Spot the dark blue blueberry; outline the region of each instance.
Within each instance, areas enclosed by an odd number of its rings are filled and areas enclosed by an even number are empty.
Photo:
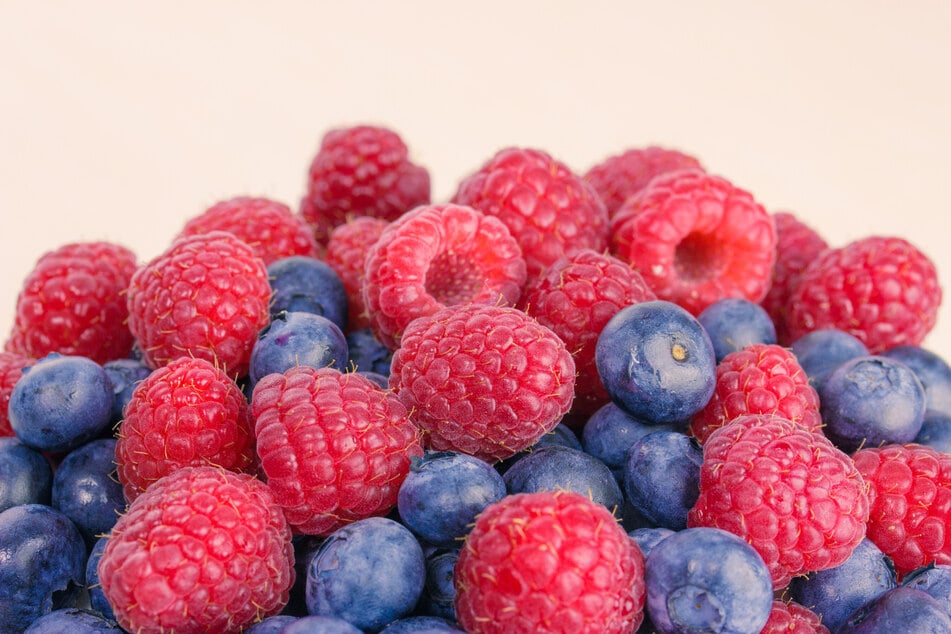
[[[619,513],[618,513],[621,525],[628,532],[643,528],[656,528],[655,524],[643,516],[630,502],[625,496]],[[623,489],[623,478],[621,486]]]
[[[382,630],[380,634],[465,634],[464,630],[460,629],[447,620],[433,616],[413,616],[394,621]]]
[[[14,437],[0,437],[0,511],[22,504],[50,504],[53,473],[48,460],[39,452],[26,446]]]
[[[951,417],[951,366],[940,356],[919,346],[906,346],[892,348],[881,353],[881,355],[901,362],[913,370],[921,382],[926,394],[926,408],[931,411],[939,412]]]
[[[258,622],[243,630],[241,634],[278,634],[285,631],[285,627],[297,621],[299,617],[287,615],[274,615],[266,618]]]
[[[87,552],[85,543],[78,529],[65,515],[47,506],[35,504],[15,506],[0,513],[0,607],[0,632],[22,631],[41,616],[62,607],[74,607],[83,585]]]
[[[128,403],[135,387],[151,373],[151,369],[140,360],[128,359],[122,359],[106,362],[103,367],[112,384],[114,397],[112,412],[112,422],[120,422],[124,416],[124,408]]]
[[[936,450],[947,453],[951,453],[951,415],[933,411],[926,411],[923,420],[921,428],[914,440],[914,442],[932,447]]]
[[[312,559],[307,573],[306,590],[307,607],[310,614],[334,616],[344,619],[361,629],[376,631],[392,621],[411,612],[421,595],[425,577],[425,559],[418,541],[409,529],[394,521],[384,518],[375,517],[357,521],[339,529],[330,535]]]
[[[280,630],[281,634],[363,634],[363,631],[344,619],[332,616],[320,615],[312,615],[294,619],[294,621],[286,625]]]
[[[624,489],[633,506],[646,518],[661,527],[677,530],[687,528],[687,512],[693,507],[699,495],[700,466],[703,459],[701,448],[694,439],[678,432],[660,430],[644,435],[632,444],[625,466]]]
[[[290,592],[289,601],[281,612],[282,615],[303,616],[307,614],[306,593],[307,572],[311,561],[324,541],[322,537],[306,535],[295,535],[292,539],[292,544],[294,551],[294,558],[295,580]]]
[[[348,368],[354,368],[358,371],[371,371],[387,377],[390,375],[393,352],[378,340],[371,329],[363,329],[350,332],[346,335],[349,353]]]
[[[665,429],[671,429],[671,425],[660,425],[634,418],[612,402],[606,404],[593,413],[582,428],[581,441],[583,450],[601,460],[611,469],[619,483],[623,486],[624,468],[630,448],[636,440],[650,432]]]
[[[941,604],[951,616],[951,565],[932,564],[917,569],[905,575],[901,585],[917,589],[926,592]]]
[[[24,634],[101,634],[120,633],[124,631],[113,621],[105,619],[99,615],[87,610],[76,608],[64,608],[49,613],[33,622],[24,632]]]
[[[791,349],[797,360],[812,384],[818,389],[826,376],[843,363],[849,360],[870,354],[868,348],[856,337],[844,331],[836,329],[819,329],[802,336],[792,344]]]
[[[615,314],[600,333],[597,341],[595,355],[597,369],[611,400],[634,417],[659,423],[671,423],[687,419],[706,405],[714,391],[716,376],[716,358],[710,338],[695,317],[679,306],[668,301],[656,300],[633,304]]]
[[[262,377],[272,373],[282,373],[291,368],[299,366],[308,366],[316,368],[332,367],[343,371],[345,361],[348,357],[347,343],[341,329],[323,316],[301,312],[287,312],[273,316],[269,325],[262,329],[251,353],[249,378],[252,385],[257,383]]]
[[[94,440],[70,452],[59,465],[53,478],[52,495],[52,506],[70,518],[80,530],[90,549],[99,535],[109,532],[126,506],[123,490],[116,474],[115,451],[117,440],[109,438]]]
[[[98,565],[108,541],[108,536],[102,536],[96,542],[91,551],[85,567],[85,583],[91,608],[109,620],[115,620],[115,615],[112,607],[106,598],[99,583]]]
[[[851,453],[862,447],[876,447],[886,443],[905,443],[913,441],[921,429],[925,410],[925,395],[921,384],[912,370],[900,362],[880,356],[864,356],[847,361],[834,370],[822,383],[819,390],[820,410],[826,436],[844,452]]]
[[[676,532],[668,528],[656,527],[646,527],[633,530],[628,533],[631,538],[637,543],[643,555],[648,556],[653,547],[663,539],[675,533]]]
[[[398,497],[398,510],[403,523],[417,535],[430,544],[446,547],[455,546],[468,532],[477,515],[483,511],[486,506],[499,500],[506,495],[506,486],[501,475],[487,463],[469,455],[453,452],[428,452],[421,458],[414,458],[409,472],[400,486]]]
[[[544,446],[555,445],[567,447],[581,451],[582,447],[581,443],[577,435],[573,430],[561,421],[549,432],[543,434],[533,446],[495,464],[495,468],[500,474],[504,474],[510,467],[523,457],[532,453],[539,448]]]
[[[63,356],[52,352],[25,371],[12,390],[9,406],[9,418],[12,429],[23,443],[35,449],[53,452],[66,452],[106,433],[110,428],[114,398],[111,382],[101,365],[90,359],[78,356]]]
[[[436,616],[455,621],[456,617],[454,603],[456,592],[453,579],[455,566],[459,557],[459,551],[454,549],[435,549],[426,556],[426,578],[423,593],[416,611],[429,615]]]
[[[717,362],[721,361],[727,354],[740,350],[752,344],[776,344],[777,338],[775,326],[770,316],[762,306],[742,298],[724,298],[710,305],[699,314],[697,318],[708,334],[713,345]]]
[[[336,324],[341,330],[345,330],[348,320],[348,298],[342,282],[336,272],[326,263],[315,258],[304,256],[292,256],[275,261],[267,267],[269,281],[272,291],[271,314],[275,315],[281,312],[303,312],[323,316]]]
[[[854,613],[836,630],[836,634],[890,634],[898,632],[920,634],[948,634],[951,630],[951,618],[940,603],[923,591],[908,587],[899,586],[886,592],[870,603],[863,606]]]
[[[742,538],[718,528],[698,527],[676,532],[656,544],[645,561],[646,605],[652,622],[663,632],[726,632],[758,634],[768,620],[773,600],[773,586],[769,570],[757,552]]]

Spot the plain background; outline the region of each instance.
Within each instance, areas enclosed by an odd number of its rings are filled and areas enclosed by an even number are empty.
[[[126,245],[145,262],[164,250],[185,221],[220,199],[242,194],[270,196],[297,208],[308,165],[326,129],[363,122],[387,125],[402,133],[417,161],[430,168],[435,202],[449,198],[460,180],[503,146],[543,148],[580,172],[623,149],[657,143],[695,154],[709,170],[752,192],[770,211],[791,210],[836,246],[871,234],[905,236],[933,259],[945,284],[951,279],[948,216],[951,185],[951,3],[859,0],[780,2],[423,2],[249,2],[0,2],[0,340],[10,329],[18,289],[40,254],[69,241],[106,239]],[[951,297],[925,346],[951,359]]]

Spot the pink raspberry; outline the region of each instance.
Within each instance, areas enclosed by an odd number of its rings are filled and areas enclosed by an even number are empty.
[[[821,623],[820,616],[803,606],[791,601],[774,600],[768,621],[759,634],[829,634],[829,629]]]
[[[29,357],[13,352],[0,352],[0,437],[15,436],[9,421],[8,408],[11,395],[16,384],[19,380],[25,367],[32,365],[36,361]]]
[[[389,223],[381,219],[363,216],[351,219],[334,228],[330,235],[326,251],[325,261],[340,277],[347,295],[349,304],[348,331],[353,331],[370,328],[369,314],[363,299],[363,288],[366,272],[365,261],[367,253],[376,242]]]
[[[487,461],[501,460],[531,446],[543,435],[551,431],[570,407],[574,392],[575,364],[565,345],[554,332],[536,322],[522,311],[509,307],[466,304],[447,307],[433,314],[417,319],[407,327],[400,347],[393,356],[389,384],[409,411],[412,419],[426,435],[428,445],[437,450],[452,450],[474,455]]]

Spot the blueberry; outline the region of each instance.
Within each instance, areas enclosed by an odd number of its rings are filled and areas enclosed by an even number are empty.
[[[115,620],[115,614],[99,583],[98,564],[108,542],[108,536],[103,535],[96,541],[91,551],[85,567],[85,583],[91,608],[109,620]]]
[[[243,630],[242,634],[278,634],[285,631],[285,627],[299,620],[299,617],[287,615],[274,615],[266,618],[258,622]],[[317,618],[328,618],[326,617],[314,617]],[[308,630],[312,632],[317,630]]]
[[[699,314],[697,318],[708,334],[713,345],[717,362],[721,361],[727,354],[740,350],[752,344],[776,344],[777,338],[775,326],[770,316],[762,306],[742,298],[724,298],[710,305]]]
[[[454,604],[456,593],[453,579],[455,566],[459,557],[459,551],[454,549],[435,549],[426,556],[426,575],[423,594],[417,607],[418,612],[451,620],[456,620]]]
[[[112,384],[114,397],[112,412],[112,423],[120,422],[124,416],[124,410],[129,401],[136,386],[151,373],[151,369],[140,360],[128,359],[122,359],[106,362],[103,367]]]
[[[267,267],[268,278],[272,291],[271,314],[275,315],[281,312],[303,312],[322,316],[333,322],[342,330],[346,329],[348,318],[348,298],[342,282],[336,272],[326,263],[315,258],[304,256],[292,256],[277,260]]]
[[[611,318],[598,337],[595,353],[597,370],[612,401],[631,415],[644,420],[660,423],[671,423],[687,419],[706,405],[715,390],[716,362],[713,346],[705,330],[695,318],[678,305],[661,300],[636,303],[623,309]]]
[[[390,519],[373,517],[354,522],[337,530],[328,537],[311,561],[307,572],[306,589],[307,608],[310,614],[334,616],[344,619],[361,629],[376,631],[392,621],[409,613],[414,607],[422,592],[425,574],[425,561],[422,549],[409,529]]]
[[[951,417],[951,366],[940,356],[919,346],[906,345],[897,347],[884,351],[881,355],[901,362],[913,370],[923,385],[926,396],[926,408],[931,411],[942,413],[946,416]]]
[[[800,365],[817,390],[827,375],[841,364],[857,357],[869,355],[869,350],[858,338],[844,331],[836,329],[819,329],[802,336],[792,344],[791,349]]]
[[[52,506],[70,518],[81,531],[87,543],[91,547],[99,535],[109,532],[126,506],[123,490],[116,474],[115,451],[117,440],[109,438],[94,440],[70,452],[59,465],[53,478],[52,495]]]
[[[369,371],[389,377],[393,352],[378,340],[371,329],[363,329],[347,333],[346,337],[349,353],[349,360],[348,367],[361,371]]]
[[[629,536],[637,543],[643,555],[648,556],[653,547],[663,539],[671,535],[675,534],[675,531],[667,528],[657,527],[645,527],[633,530],[629,532]]]
[[[951,616],[951,565],[931,564],[915,570],[905,575],[902,582],[903,586],[914,588],[925,592],[942,604],[946,612]]]
[[[413,616],[394,621],[382,630],[380,634],[465,634],[465,632],[444,619],[433,616]]]
[[[66,608],[53,611],[36,620],[25,630],[23,634],[61,634],[68,632],[75,634],[99,634],[120,633],[124,631],[113,621],[108,620],[90,611],[77,608]]]
[[[49,463],[41,453],[25,445],[13,437],[0,437],[0,511],[19,505],[32,503],[50,504],[53,474]]]
[[[633,506],[646,518],[661,527],[677,530],[687,528],[687,512],[694,506],[699,495],[700,466],[702,462],[702,450],[694,439],[678,432],[660,430],[644,435],[631,446],[625,466],[624,489]]]
[[[908,587],[899,586],[886,592],[871,602],[861,607],[854,613],[836,630],[836,634],[890,634],[896,632],[913,632],[917,634],[946,634],[951,631],[951,618],[940,603],[923,591]]]
[[[285,625],[283,629],[279,630],[281,634],[364,634],[361,630],[346,620],[338,617],[322,615],[312,615],[299,618],[295,618],[293,622]]]
[[[914,440],[914,442],[932,447],[935,450],[947,453],[951,453],[951,415],[935,411],[926,410],[920,430]]]
[[[624,468],[631,445],[644,434],[663,429],[671,429],[671,425],[660,425],[634,418],[611,401],[601,407],[592,414],[583,427],[581,437],[583,450],[599,459],[609,467],[623,487]]]
[[[316,368],[331,367],[342,370],[348,355],[346,340],[340,328],[329,320],[319,315],[301,312],[285,312],[272,317],[270,324],[259,333],[250,357],[250,380],[253,385],[264,376],[273,373],[282,373],[291,368],[299,366],[308,366]]]

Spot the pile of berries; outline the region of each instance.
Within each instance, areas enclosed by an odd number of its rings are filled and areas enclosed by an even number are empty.
[[[163,253],[144,263],[119,243],[89,242],[64,245],[39,258],[16,301],[15,323],[0,355],[0,632],[436,633],[826,632],[951,631],[951,366],[921,344],[934,325],[942,294],[933,262],[906,239],[876,235],[835,247],[790,212],[770,212],[749,193],[682,152],[659,147],[630,149],[580,173],[538,148],[504,148],[463,179],[449,202],[431,201],[429,171],[413,162],[400,135],[384,127],[359,126],[329,131],[310,166],[299,210],[266,198],[237,195],[188,220]]]

